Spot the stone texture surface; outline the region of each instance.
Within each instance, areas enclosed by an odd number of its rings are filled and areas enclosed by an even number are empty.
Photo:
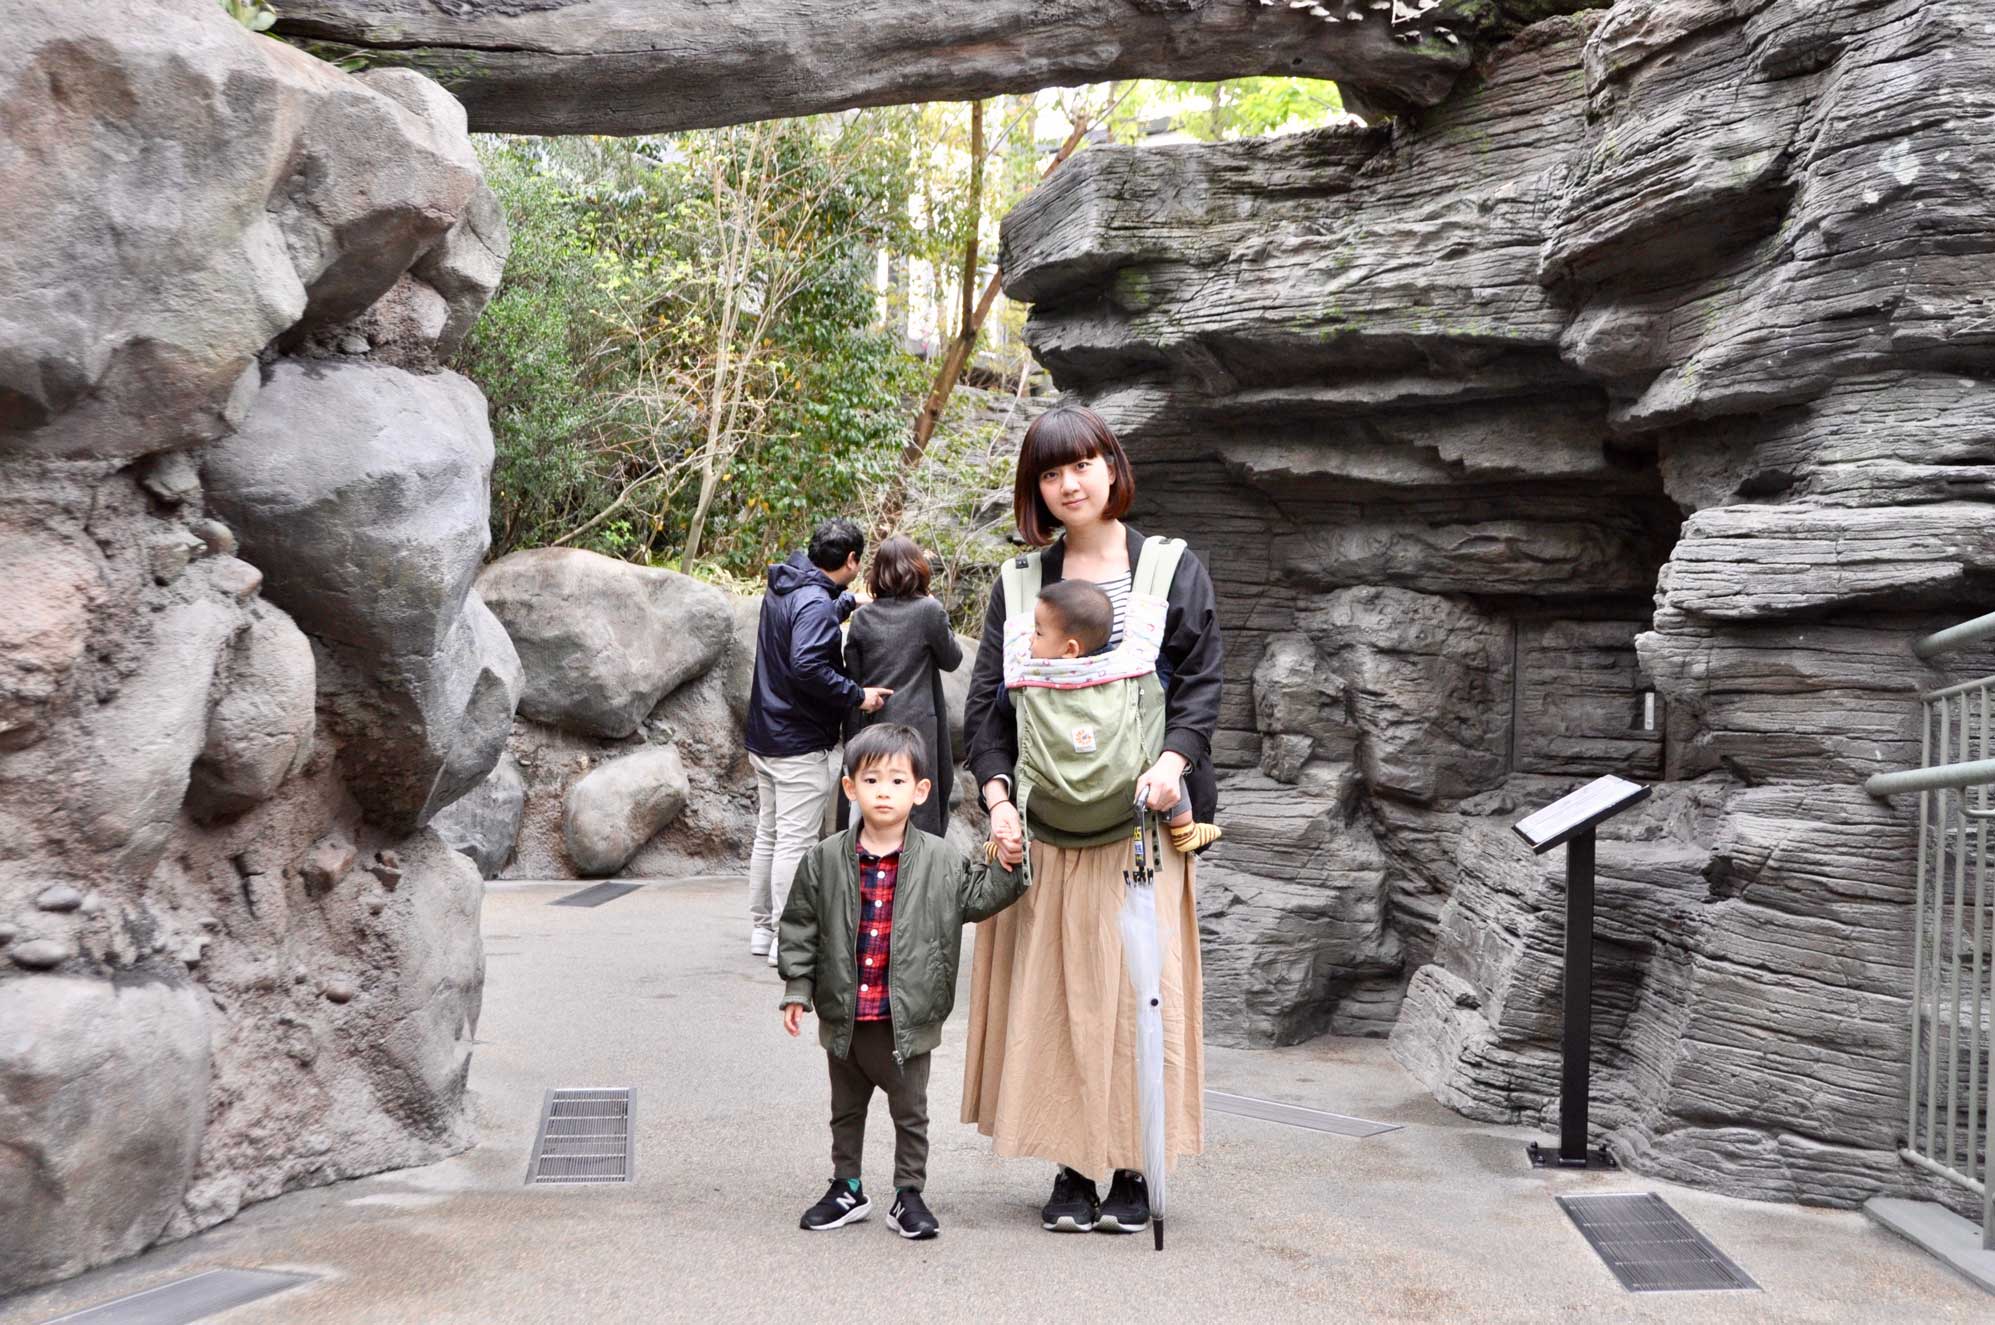
[[[279,42],[247,40],[240,27],[201,7],[147,0],[135,5],[88,1],[23,11],[0,60],[0,119],[12,129],[0,179],[13,221],[0,265],[0,430],[8,450],[60,455],[129,455],[216,440],[242,422],[257,391],[254,355],[306,316],[352,316],[389,288],[412,258],[452,229],[479,179],[461,124],[454,134],[358,81]]]
[[[511,858],[520,831],[526,799],[526,786],[517,760],[506,752],[483,781],[439,812],[431,821],[431,826],[450,847],[472,858],[483,878],[495,878]]]
[[[578,780],[568,793],[563,822],[563,836],[568,855],[582,874],[591,876],[615,873],[647,842],[684,809],[690,789],[687,772],[674,745],[653,745],[607,762]]]
[[[1556,1115],[1563,868],[1523,852],[1508,824],[1587,778],[1609,770],[1659,783],[1654,800],[1615,824],[1600,848],[1595,1131],[1636,1168],[1743,1194],[1843,1204],[1920,1184],[1896,1154],[1906,1045],[1913,808],[1864,796],[1864,776],[1918,762],[1917,691],[1991,670],[1985,650],[1927,666],[1908,647],[1917,635],[1988,610],[1995,404],[1984,280],[1995,257],[1995,121],[1982,90],[1995,67],[1995,29],[1965,0],[1628,0],[1532,26],[1495,48],[1446,101],[1392,124],[1261,142],[1083,153],[1005,220],[1006,290],[1034,304],[1026,335],[1062,390],[1104,412],[1137,460],[1137,523],[1188,537],[1215,575],[1229,655],[1216,757],[1228,834],[1200,868],[1211,1034],[1263,1044],[1334,1027],[1391,1032],[1394,1053],[1444,1101],[1475,1116],[1549,1126]]]
[[[692,0],[602,0],[585,7],[544,3],[485,6],[417,4],[404,0],[296,0],[282,10],[278,31],[326,39],[431,72],[463,98],[475,129],[532,132],[648,132],[786,117],[859,105],[980,97],[1011,91],[1150,76],[1205,80],[1274,73],[1335,78],[1368,104],[1401,107],[1433,104],[1467,66],[1472,47],[1433,36],[1412,45],[1393,39],[1381,15],[1359,6],[1347,11],[1355,20],[1328,28],[1303,11],[1218,0],[1071,0],[1054,5],[1017,0],[939,0],[912,8],[886,0],[855,4],[816,0],[744,0],[719,8]],[[1512,15],[1575,7],[1552,0],[1446,0],[1438,13],[1465,35],[1502,26]]]
[[[0,1150],[0,1283],[19,1285],[47,1281],[140,1250],[156,1239],[176,1211],[195,1167],[207,1121],[210,1056],[208,1003],[184,975],[177,981],[122,984],[82,976],[54,975],[0,982],[0,1131],[8,1140]]]
[[[210,501],[241,538],[244,558],[265,568],[269,598],[292,613],[319,653],[325,707],[355,794],[379,822],[407,832],[483,778],[501,751],[523,683],[510,639],[470,590],[489,539],[488,521],[492,442],[481,393],[467,380],[448,372],[423,376],[378,363],[279,362],[243,430],[209,450],[202,469]]]
[[[442,90],[406,71],[359,80],[244,28],[213,3],[18,6],[0,62],[0,498],[0,1011],[0,1292],[71,1273],[230,1217],[244,1204],[303,1186],[434,1160],[469,1144],[462,1090],[482,985],[478,869],[418,825],[441,801],[480,782],[501,752],[523,680],[506,634],[469,592],[484,546],[490,444],[482,398],[465,381],[385,367],[391,353],[427,370],[454,322],[471,319],[494,268],[468,249],[480,186],[461,111]],[[350,325],[415,325],[414,340],[337,367],[295,359]]]
[[[545,548],[512,553],[487,567],[478,578],[479,591],[511,635],[527,674],[520,710],[533,720],[587,735],[622,737],[632,734],[659,699],[688,680],[707,672],[730,646],[736,623],[725,592],[673,571],[639,566],[577,549]]]

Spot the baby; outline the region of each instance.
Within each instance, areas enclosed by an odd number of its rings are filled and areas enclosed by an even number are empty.
[[[1114,608],[1108,594],[1088,580],[1066,579],[1044,586],[1035,601],[1030,651],[1034,659],[1078,658],[1107,651],[1115,624]],[[1202,849],[1224,836],[1218,825],[1195,822],[1185,783],[1180,778],[1176,803],[1166,812],[1169,834],[1175,848],[1183,854]]]

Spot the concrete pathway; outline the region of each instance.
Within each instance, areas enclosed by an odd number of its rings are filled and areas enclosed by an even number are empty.
[[[316,1283],[226,1313],[226,1324],[710,1321],[923,1320],[1140,1322],[1168,1309],[1176,1318],[1388,1322],[1945,1322],[1995,1319],[1992,1300],[1858,1214],[1731,1200],[1628,1175],[1531,1173],[1523,1158],[1524,1132],[1469,1123],[1436,1105],[1395,1066],[1379,1041],[1324,1040],[1282,1052],[1210,1051],[1209,1086],[1397,1124],[1403,1130],[1359,1140],[1209,1112],[1207,1150],[1173,1178],[1169,1248],[1158,1256],[1146,1236],[1048,1235],[1036,1223],[1052,1174],[1042,1163],[997,1160],[958,1116],[963,1019],[953,1021],[933,1071],[930,1202],[945,1228],[937,1242],[906,1244],[876,1219],[846,1230],[806,1235],[795,1222],[829,1177],[826,1073],[814,1040],[780,1033],[775,972],[746,953],[743,883],[709,879],[652,885],[595,909],[548,906],[576,884],[494,887],[483,910],[489,977],[472,1080],[481,1145],[435,1167],[291,1194],[205,1234],[0,1306],[0,1325],[25,1325],[219,1265],[320,1274]],[[1557,1192],[1658,1190],[1765,1287],[1761,1293],[1632,1296],[1623,1292],[1552,1200]],[[626,1187],[526,1188],[522,1182],[544,1088],[626,1084],[637,1087],[637,1182]],[[893,1133],[877,1104],[866,1151],[874,1195],[888,1194]]]

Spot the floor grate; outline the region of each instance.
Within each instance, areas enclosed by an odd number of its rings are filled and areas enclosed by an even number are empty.
[[[628,1183],[634,1178],[634,1091],[630,1088],[571,1088],[547,1090],[526,1180],[528,1184]]]
[[[594,885],[560,897],[550,904],[560,906],[595,907],[615,900],[639,889],[641,885],[628,883],[606,882]]]
[[[214,1269],[52,1319],[43,1325],[187,1325],[311,1281],[317,1276],[261,1270]]]
[[[1558,1202],[1628,1292],[1657,1292],[1757,1290],[1760,1286],[1658,1195],[1623,1193],[1558,1197]]]
[[[1206,1106],[1212,1110],[1356,1138],[1362,1138],[1398,1130],[1400,1125],[1386,1124],[1273,1101],[1207,1090],[1205,1096]]]

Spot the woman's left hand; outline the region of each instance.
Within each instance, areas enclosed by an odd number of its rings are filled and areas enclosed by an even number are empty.
[[[1144,790],[1144,804],[1149,810],[1161,811],[1169,809],[1177,800],[1178,785],[1184,774],[1187,764],[1183,756],[1173,751],[1166,751],[1151,768],[1142,775],[1140,783]]]

